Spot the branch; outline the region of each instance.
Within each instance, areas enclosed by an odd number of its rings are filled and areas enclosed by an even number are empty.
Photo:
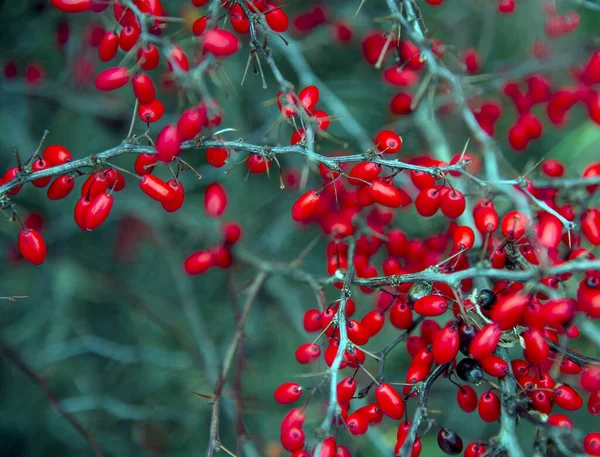
[[[425,167],[408,163],[395,159],[385,159],[377,157],[371,157],[367,154],[358,154],[343,156],[329,157],[318,154],[302,145],[272,147],[268,145],[255,145],[247,143],[242,139],[231,141],[222,141],[218,139],[208,139],[195,142],[191,141],[182,144],[182,151],[188,151],[211,148],[224,148],[240,152],[263,155],[267,157],[284,154],[292,154],[301,155],[321,163],[334,170],[339,170],[340,164],[367,161],[371,161],[396,170],[402,169],[420,171],[436,176],[441,176],[442,173],[452,171],[463,172],[464,166],[460,163],[444,167]],[[60,165],[51,167],[41,171],[32,173],[25,170],[9,181],[0,186],[0,197],[5,196],[7,192],[14,188],[40,178],[64,175],[87,168],[99,168],[108,160],[126,154],[154,154],[156,148],[123,142],[119,145],[104,151]]]
[[[547,341],[552,351],[561,355],[566,359],[579,365],[584,366],[592,364],[600,364],[600,360],[595,358],[589,357],[578,353],[569,349],[564,350],[560,345],[551,340],[547,339]]]
[[[341,295],[341,299],[334,319],[337,321],[339,332],[339,345],[338,350],[330,368],[329,367],[330,381],[329,401],[326,414],[320,426],[320,431],[323,435],[327,435],[331,426],[334,416],[339,407],[337,397],[338,372],[347,347],[349,343],[349,339],[347,334],[346,317],[346,305],[351,293],[350,288],[351,282],[355,272],[355,267],[354,262],[349,261],[347,270],[345,273]],[[354,259],[355,241],[354,239],[349,243],[348,252],[348,259]],[[313,455],[319,456],[321,452],[322,442],[320,440],[314,451]]]
[[[249,313],[254,303],[259,291],[267,277],[267,273],[261,271],[255,277],[249,289],[247,298],[236,326],[234,337],[226,353],[211,400],[212,402],[212,410],[209,437],[209,445],[207,453],[207,457],[213,457],[215,452],[222,449],[219,434],[219,407],[223,389],[226,382],[226,378],[238,348],[244,336],[244,330],[246,321]]]
[[[505,279],[518,282],[522,282],[547,276],[559,275],[565,273],[583,272],[589,270],[600,270],[600,259],[593,260],[575,261],[547,268],[543,268],[539,266],[531,265],[530,269],[523,271],[500,270],[498,269],[474,267],[448,274],[441,273],[434,267],[430,267],[420,272],[380,277],[376,277],[368,279],[356,278],[352,284],[374,288],[385,286],[395,286],[420,281],[440,282],[448,284],[454,284],[466,279],[477,277],[486,277],[490,279],[497,280]]]
[[[519,444],[516,434],[517,416],[513,404],[517,397],[517,383],[512,374],[499,379],[501,398],[501,418],[500,416],[501,428],[499,434],[499,441],[504,450],[508,453],[509,457],[526,457]],[[505,348],[498,348],[497,353],[503,359],[510,365],[510,359],[508,352]]]
[[[31,379],[44,394],[50,403],[85,440],[87,441],[97,457],[104,457],[104,455],[94,438],[73,415],[64,408],[58,399],[53,393],[42,378],[11,348],[0,338],[0,350],[3,356],[7,358],[10,362],[22,371],[25,375]]]
[[[413,416],[411,427],[399,452],[399,457],[408,457],[412,454],[412,449],[418,429],[422,421],[428,417],[427,408],[427,404],[429,391],[434,382],[445,372],[450,365],[450,363],[436,366],[434,371],[430,373],[426,379],[414,385],[413,389],[419,392],[418,403]]]

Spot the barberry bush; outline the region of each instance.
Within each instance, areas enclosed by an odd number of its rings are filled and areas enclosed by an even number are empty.
[[[0,330],[0,454],[10,456],[201,455],[323,457],[460,455],[467,457],[600,456],[600,260],[595,259],[600,241],[600,4],[597,0],[369,0],[316,2],[263,0],[62,0],[6,1],[0,4],[0,107],[2,272]]]

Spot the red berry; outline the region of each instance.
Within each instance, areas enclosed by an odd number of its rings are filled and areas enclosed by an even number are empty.
[[[415,201],[415,206],[418,212],[421,216],[428,217],[435,215],[439,208],[440,200],[440,188],[431,187],[420,191]]]
[[[31,166],[32,172],[37,172],[42,171],[51,167],[51,164],[47,161],[42,158],[38,158]],[[49,176],[44,178],[40,178],[32,181],[32,184],[37,187],[40,188],[46,187],[50,182],[53,177]]]
[[[147,71],[154,70],[158,66],[160,59],[160,54],[157,47],[153,44],[147,44],[140,48],[137,55],[137,60],[141,68]]]
[[[91,199],[85,197],[81,197],[77,202],[75,206],[74,213],[74,219],[77,225],[83,230],[87,230],[87,216],[89,207],[91,203]]]
[[[160,179],[152,175],[145,175],[140,179],[139,184],[141,189],[145,194],[154,199],[160,202],[172,200],[176,197],[175,191],[166,183]]]
[[[371,162],[361,162],[353,167],[348,176],[348,182],[353,185],[358,186],[363,186],[369,182],[371,182],[377,178],[380,174],[382,170],[382,166],[378,164]]]
[[[321,326],[320,322],[321,316],[321,311],[314,309],[310,309],[305,312],[303,320],[303,328],[308,332],[316,332],[321,331]]]
[[[45,148],[42,154],[43,158],[47,161],[53,166],[57,166],[72,161],[72,154],[64,146],[58,145],[50,145]]]
[[[290,404],[295,402],[301,397],[302,393],[302,387],[298,384],[294,382],[287,382],[282,384],[276,389],[274,393],[274,397],[277,402],[281,404]]]
[[[452,324],[450,324],[437,332],[433,342],[433,355],[435,362],[439,365],[447,363],[455,359],[459,349],[459,336],[457,328]]]
[[[581,216],[581,228],[583,233],[586,238],[592,245],[596,246],[600,246],[600,209],[596,208],[593,208],[585,210]]]
[[[213,257],[213,253],[208,250],[201,250],[191,254],[185,259],[184,264],[184,271],[189,275],[198,275],[203,273],[214,265]]]
[[[168,52],[168,58],[167,63],[170,71],[173,71],[173,65],[176,65],[178,71],[184,72],[188,72],[190,67],[188,58],[184,51],[177,45],[173,45]]]
[[[204,16],[195,20],[195,21],[192,26],[192,31],[195,36],[200,36],[205,31],[208,21],[209,17],[208,16]]]
[[[302,89],[298,95],[298,98],[306,110],[309,111],[313,110],[317,104],[319,99],[319,89],[315,86],[308,86]]]
[[[475,411],[477,408],[478,402],[477,395],[475,391],[471,386],[467,385],[463,385],[458,388],[457,394],[457,401],[460,408],[464,411],[469,413]]]
[[[160,100],[154,99],[150,103],[146,104],[140,104],[138,108],[138,115],[141,120],[146,123],[152,123],[156,122],[161,119],[164,114],[165,109],[163,104]]]
[[[510,211],[503,217],[502,222],[502,232],[505,237],[511,240],[519,239],[524,235],[527,229],[529,224],[528,219],[526,215],[518,211]]]
[[[173,191],[175,195],[173,199],[165,201],[161,201],[161,206],[168,212],[175,212],[180,209],[183,204],[185,197],[184,187],[181,182],[180,182],[175,179],[172,179],[167,182],[167,184]]]
[[[350,320],[347,324],[347,329],[348,337],[356,346],[361,346],[367,343],[369,339],[369,333],[366,327],[359,322],[354,320]]]
[[[211,183],[206,189],[204,195],[204,206],[206,214],[210,217],[220,217],[226,210],[228,202],[228,198],[224,188],[218,183]]]
[[[4,182],[8,182],[13,180],[14,179],[18,178],[19,172],[19,168],[15,167],[13,167],[5,172],[5,173],[2,180]],[[8,192],[9,195],[16,195],[21,189],[24,186],[20,185],[15,187]]]
[[[83,12],[88,11],[92,8],[92,0],[50,0],[51,5],[55,8],[64,13],[79,13]]]
[[[356,381],[352,378],[349,377],[344,379],[337,384],[336,390],[338,402],[341,404],[350,401],[354,395],[356,391],[357,387]]]
[[[133,90],[135,96],[141,104],[147,104],[151,102],[155,99],[155,88],[152,79],[145,73],[142,72],[135,75],[132,79]]]
[[[104,192],[108,189],[108,181],[105,176],[106,175],[96,172],[92,173],[84,183],[81,189],[81,195],[82,197],[86,196],[92,199],[98,195]]]
[[[518,325],[521,321],[526,307],[530,300],[529,296],[519,292],[500,297],[497,303],[493,306],[491,314],[491,319],[499,326],[501,330],[510,330]]]
[[[470,444],[465,448],[464,457],[480,457],[485,454],[486,450],[484,446],[482,444],[474,442]]]
[[[229,150],[222,148],[210,148],[206,150],[206,158],[208,163],[212,166],[216,168],[220,168],[224,166],[227,162],[229,158]]]
[[[508,363],[501,358],[493,355],[488,355],[478,360],[479,364],[487,375],[499,378],[506,376],[510,371],[508,367]]]
[[[580,381],[581,385],[583,389],[589,392],[600,390],[600,365],[587,365],[583,370],[581,374]]]
[[[65,175],[57,178],[50,184],[47,191],[47,195],[50,200],[58,200],[64,198],[70,194],[73,189],[75,184],[74,179],[70,176]]]
[[[176,126],[172,125],[166,125],[159,134],[156,140],[156,151],[157,159],[165,163],[170,163],[173,159],[179,155],[181,148],[181,140],[178,135],[178,130]]]
[[[461,226],[456,228],[453,234],[453,238],[454,246],[456,250],[467,250],[472,248],[474,244],[475,240],[475,235],[473,231],[470,227],[466,226]]]
[[[273,31],[277,32],[282,33],[286,31],[288,27],[288,17],[281,7],[274,5],[267,5],[268,10],[265,14],[265,18],[268,25]]]
[[[375,139],[375,143],[379,151],[388,154],[393,154],[399,151],[402,147],[403,142],[401,137],[394,132],[389,130],[381,130],[377,135]]]
[[[113,31],[109,31],[104,35],[100,44],[98,48],[98,52],[100,60],[104,62],[107,62],[113,59],[116,55],[118,51],[119,43],[119,36]]]
[[[402,190],[396,188],[392,183],[377,180],[372,183],[372,185],[369,189],[369,194],[375,202],[384,206],[394,208],[405,206],[410,202],[410,197]]]
[[[380,383],[380,385],[376,387],[375,393],[378,406],[380,407],[384,414],[393,419],[397,420],[403,417],[405,407],[403,399],[400,395],[391,385],[384,383]]]
[[[500,417],[501,411],[501,405],[500,400],[494,392],[488,391],[481,395],[478,405],[478,411],[480,416],[484,421],[489,422],[495,422]]]
[[[242,234],[242,230],[239,224],[235,222],[228,222],[223,224],[222,230],[224,237],[224,242],[229,245],[232,245],[238,242]]]
[[[390,321],[395,328],[402,329],[407,329],[411,326],[413,322],[412,311],[408,305],[404,300],[397,300],[390,310]]]
[[[573,426],[572,422],[568,417],[561,414],[551,414],[548,418],[547,423],[549,424],[557,427],[561,427],[572,428]]]
[[[463,58],[466,68],[468,74],[474,74],[478,73],[481,69],[481,59],[478,54],[476,50],[472,49],[468,49],[464,51]]]
[[[202,38],[203,50],[218,57],[225,57],[233,54],[237,52],[241,45],[240,40],[230,31],[222,29],[213,29],[205,32]]]
[[[120,171],[115,169],[107,168],[102,171],[102,173],[105,177],[107,182],[108,189],[112,189],[117,192],[118,192],[124,189],[126,185],[125,177],[120,173]]]
[[[114,201],[112,195],[106,192],[103,192],[92,199],[87,209],[87,215],[85,219],[85,226],[86,230],[91,231],[99,227],[107,218],[112,208]]]
[[[442,297],[433,295],[429,295],[421,298],[416,301],[413,306],[414,311],[419,315],[432,317],[433,316],[438,316],[446,312],[448,306],[446,301]]]
[[[303,430],[299,428],[294,427],[284,431],[283,430],[280,436],[280,440],[283,447],[289,452],[293,452],[301,450],[304,445],[305,441],[305,436]]]
[[[385,320],[385,315],[381,310],[376,309],[368,313],[362,318],[361,323],[363,327],[365,327],[370,337],[379,333],[383,327]]]
[[[252,174],[261,174],[266,172],[269,168],[271,164],[271,160],[266,161],[262,155],[256,154],[252,154],[247,157],[246,163],[247,167]]]
[[[501,334],[502,332],[500,328],[497,324],[486,324],[475,336],[469,346],[469,353],[472,358],[479,359],[489,355],[495,350],[500,340]]]
[[[181,114],[177,124],[177,135],[180,141],[182,142],[190,140],[197,136],[201,131],[204,124],[207,120],[201,111],[196,108],[190,108]]]
[[[393,114],[401,115],[410,114],[412,111],[412,106],[411,106],[413,99],[411,95],[407,93],[400,93],[395,95],[390,102],[390,107]]]
[[[308,220],[314,215],[319,206],[321,201],[321,197],[319,193],[314,190],[310,190],[304,194],[299,197],[294,204],[292,208],[292,219],[299,222]]]
[[[440,196],[440,200],[439,204],[441,212],[448,218],[457,218],[462,215],[466,207],[466,203],[464,195],[460,191],[456,190],[451,190],[451,191],[444,193]]]
[[[588,433],[584,439],[583,445],[585,452],[591,456],[600,456],[600,433],[596,432]]]
[[[95,81],[95,86],[98,90],[105,91],[112,91],[124,86],[128,83],[130,78],[128,67],[113,67],[104,71],[98,75]]]
[[[583,400],[580,394],[567,384],[563,384],[554,388],[553,396],[552,398],[555,404],[564,409],[571,411],[575,411],[581,408],[583,404]]]
[[[47,251],[45,242],[42,236],[35,229],[25,228],[21,230],[18,239],[18,245],[20,253],[26,260],[35,265],[39,265],[43,263],[46,257],[46,253]]]
[[[134,167],[135,171],[138,175],[143,176],[149,174],[151,174],[157,161],[157,154],[149,154],[141,153],[136,159]]]
[[[349,415],[346,421],[347,426],[353,436],[363,435],[367,432],[369,423],[366,417],[362,415],[355,413]]]
[[[141,33],[141,29],[136,21],[135,25],[128,25],[123,27],[119,35],[119,45],[123,51],[127,52],[131,50],[137,43],[140,37]]]
[[[304,364],[309,364],[313,362],[318,359],[321,353],[320,347],[315,344],[307,343],[298,347],[295,353],[296,358],[299,363]]]
[[[591,393],[588,399],[587,408],[589,413],[594,416],[600,416],[600,390],[596,390],[598,391]]]

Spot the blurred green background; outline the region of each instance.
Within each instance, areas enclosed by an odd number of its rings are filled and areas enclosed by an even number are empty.
[[[63,201],[50,202],[43,191],[28,185],[14,200],[20,215],[41,214],[49,255],[43,266],[33,267],[20,259],[16,250],[17,224],[0,222],[0,296],[28,296],[15,302],[0,300],[0,335],[45,381],[62,403],[96,438],[107,456],[169,455],[184,456],[203,454],[207,446],[211,406],[192,392],[211,394],[220,362],[234,332],[236,310],[244,298],[243,290],[257,272],[242,263],[227,271],[213,270],[199,277],[184,276],[180,265],[187,254],[219,242],[219,223],[204,216],[202,188],[218,179],[231,197],[225,220],[239,220],[244,230],[241,247],[265,259],[292,261],[319,233],[315,227],[296,229],[288,214],[299,190],[279,188],[278,175],[245,177],[245,166],[234,167],[230,173],[207,166],[202,150],[184,156],[204,177],[199,182],[191,172],[182,176],[187,198],[182,210],[171,215],[142,195],[133,181],[118,195],[110,220],[94,233],[82,233],[73,222],[72,214],[78,191]],[[117,145],[126,137],[134,99],[129,87],[105,95],[93,90],[93,78],[103,68],[87,38],[92,23],[113,28],[112,14],[67,16],[57,13],[45,1],[0,1],[0,63],[14,60],[20,73],[16,79],[0,81],[0,171],[14,166],[13,144],[25,158],[34,151],[45,128],[50,131],[46,144],[62,143],[77,159]],[[245,424],[259,455],[275,457],[281,454],[278,443],[279,423],[286,409],[273,402],[273,388],[297,375],[322,371],[322,362],[308,368],[298,365],[292,356],[297,345],[313,339],[302,331],[302,312],[315,306],[314,294],[307,286],[272,276],[261,290],[247,324],[242,363],[236,361],[226,388],[220,430],[223,444],[235,450],[234,377],[241,372]],[[394,119],[389,113],[388,100],[398,91],[382,82],[380,72],[363,62],[360,43],[365,32],[387,28],[385,1],[368,0],[355,18],[358,1],[327,1],[330,18],[349,22],[355,34],[350,44],[335,43],[329,23],[304,36],[290,34],[315,73],[341,99],[370,135],[385,126],[394,128],[404,139],[402,158],[427,152],[427,143],[411,118]],[[494,2],[448,0],[439,9],[422,4],[425,21],[432,35],[458,50],[474,46],[484,57],[483,73],[496,73],[531,62],[529,50],[534,40],[543,39],[544,18],[538,2],[519,2],[515,15],[497,15]],[[0,456],[92,456],[90,447],[49,404],[37,387],[5,359],[0,359]],[[229,139],[246,138],[252,143],[287,144],[291,130],[285,126],[263,137],[280,115],[274,102],[278,88],[266,69],[268,89],[262,90],[259,77],[251,74],[240,87],[248,49],[246,40],[242,52],[222,65],[232,83],[210,84],[225,113],[222,127],[237,129],[222,136]],[[600,130],[586,119],[585,110],[576,108],[568,125],[559,129],[546,125],[543,138],[532,143],[526,154],[515,154],[506,148],[506,132],[515,115],[514,109],[504,100],[505,115],[496,129],[507,158],[502,171],[508,179],[545,156],[564,160],[574,177],[592,160],[599,158]],[[559,2],[559,12],[576,10],[582,15],[579,31],[557,40],[547,40],[551,51],[549,62],[559,62],[550,74],[555,88],[570,81],[567,63],[577,63],[599,30],[600,15]],[[467,442],[492,435],[498,428],[462,413],[454,402],[455,386],[440,381],[431,394],[430,406],[439,422],[452,427]],[[350,440],[342,429],[337,433],[356,455],[391,455],[396,426],[385,422],[365,439]],[[411,237],[424,236],[443,227],[443,219],[420,219],[412,209],[397,215],[396,222]],[[468,135],[454,114],[440,119],[454,152],[459,153]],[[326,274],[323,256],[327,239],[321,239],[303,260],[303,268],[319,276]],[[486,98],[499,98],[502,75],[469,84],[470,93]],[[405,352],[397,349],[386,365],[388,378],[402,380],[408,363]],[[177,96],[159,91],[168,113],[149,133],[155,136],[163,124],[177,120]],[[46,83],[32,88],[23,83],[24,68],[35,61],[44,69]],[[273,51],[284,76],[297,85],[298,79],[280,45]],[[177,1],[163,3],[172,16],[199,15],[204,12]],[[357,142],[345,131],[343,118],[335,120],[330,131],[357,153]],[[399,332],[387,326],[366,348],[378,351]],[[301,172],[305,164],[300,157],[281,157],[284,172]],[[440,455],[433,432],[423,437],[424,456]],[[375,298],[356,291],[359,314],[371,309]],[[320,423],[322,400],[310,402],[309,425]],[[284,7],[291,16],[310,7],[311,2],[291,0]],[[65,47],[57,46],[56,29],[66,22],[71,33]],[[341,150],[338,144],[321,140],[318,151],[325,153]],[[131,170],[134,159],[123,156],[113,162]],[[324,290],[329,301],[338,298],[337,288]],[[304,378],[302,384],[313,386],[317,378]],[[309,185],[318,183],[317,174],[310,174]],[[524,429],[522,439],[532,439],[530,430]],[[458,68],[451,56],[447,65]],[[233,156],[232,165],[245,158]]]

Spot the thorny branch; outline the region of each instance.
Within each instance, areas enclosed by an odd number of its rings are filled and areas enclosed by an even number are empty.
[[[427,404],[429,392],[433,384],[440,376],[446,372],[450,364],[444,364],[436,367],[434,371],[430,373],[427,378],[414,386],[413,385],[413,390],[418,392],[418,403],[412,419],[412,424],[410,429],[400,450],[399,455],[403,457],[411,455],[412,449],[418,429],[423,420],[427,420],[428,415],[427,410]]]
[[[484,182],[466,172],[464,162],[460,162],[453,165],[427,167],[404,162],[397,159],[385,159],[378,156],[371,156],[367,153],[328,157],[307,149],[304,145],[284,146],[255,145],[246,142],[242,139],[231,141],[222,141],[218,139],[203,139],[196,141],[190,141],[183,144],[182,151],[190,151],[198,149],[219,148],[224,148],[239,152],[262,155],[268,158],[278,155],[291,154],[303,156],[323,164],[329,168],[336,171],[340,170],[340,165],[346,163],[355,163],[363,161],[371,161],[394,170],[409,170],[425,172],[435,177],[439,177],[448,172],[453,171],[461,173],[467,178],[479,185],[486,185]],[[6,198],[6,194],[12,189],[40,178],[60,176],[74,173],[86,169],[98,169],[109,160],[125,154],[137,155],[142,154],[154,154],[156,150],[152,147],[124,142],[122,144],[98,153],[60,165],[51,167],[41,171],[33,172],[25,168],[18,173],[16,177],[0,186],[0,198]],[[583,187],[600,183],[600,176],[559,179],[553,181],[540,181],[540,186],[551,186],[555,181],[558,187]],[[519,180],[502,181],[514,185],[518,184]],[[534,179],[533,184],[538,185]]]
[[[341,300],[338,306],[335,318],[338,324],[339,334],[339,346],[335,357],[328,371],[330,378],[330,385],[329,400],[326,414],[321,424],[319,432],[326,437],[331,425],[335,414],[338,408],[337,395],[337,386],[338,382],[337,378],[339,369],[349,342],[346,324],[346,307],[347,301],[350,297],[350,285],[355,271],[353,262],[351,262],[345,274],[341,294]],[[355,243],[353,239],[349,244],[348,255],[353,258],[355,247]],[[314,455],[320,455],[322,444],[321,440],[315,450]]]

